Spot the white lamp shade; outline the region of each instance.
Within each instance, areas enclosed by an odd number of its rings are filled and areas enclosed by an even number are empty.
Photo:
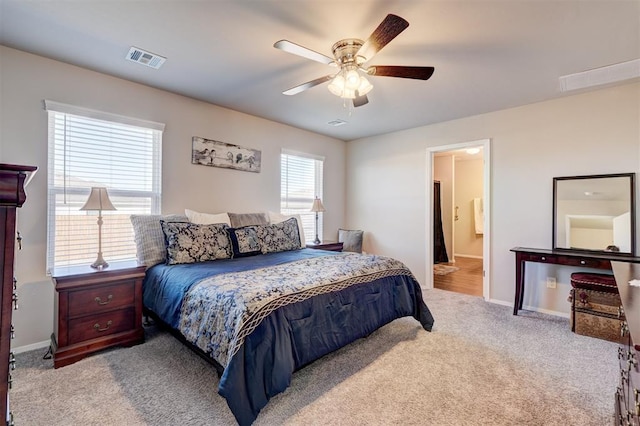
[[[320,199],[319,198],[315,198],[310,211],[313,212],[325,212],[325,209]]]
[[[80,209],[84,211],[101,210],[116,210],[116,209],[111,202],[108,195],[107,188],[103,187],[92,187],[89,197],[85,203]]]

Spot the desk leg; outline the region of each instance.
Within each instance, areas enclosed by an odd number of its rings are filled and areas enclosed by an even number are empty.
[[[516,253],[516,270],[515,291],[514,306],[513,315],[517,315],[519,309],[522,309],[524,289],[525,263],[522,259],[520,253]]]

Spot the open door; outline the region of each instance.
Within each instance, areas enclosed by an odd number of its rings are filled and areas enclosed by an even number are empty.
[[[427,165],[428,193],[426,199],[430,201],[427,210],[427,255],[426,288],[434,288],[434,272],[440,288],[442,280],[438,275],[444,268],[442,254],[439,249],[438,221],[440,220],[444,229],[444,245],[447,249],[447,262],[450,267],[455,262],[456,267],[469,268],[469,273],[475,273],[476,289],[481,285],[481,292],[477,289],[475,294],[481,294],[486,300],[490,298],[490,164],[490,139],[428,148],[427,153]],[[456,161],[454,155],[458,155],[458,160],[463,160],[467,150],[471,153],[480,151],[482,158],[476,167],[480,169],[479,175],[472,178],[475,184],[481,185],[480,195],[467,192],[464,186],[458,188],[458,197],[456,197],[454,184],[446,181],[447,177],[439,185],[433,184],[434,180],[441,180],[435,172],[435,163],[443,157],[451,158],[451,176],[455,175],[456,162],[459,166],[459,175],[464,176],[462,172],[464,163]],[[476,234],[475,242],[480,244],[480,248],[470,254],[465,252],[465,239],[469,233]],[[474,206],[477,207],[479,200],[482,204],[483,217],[474,213]],[[441,202],[441,217],[438,219],[437,198],[447,200]],[[466,280],[464,269],[458,275],[458,280]],[[464,227],[456,226],[458,216]],[[460,252],[459,258],[455,255]]]

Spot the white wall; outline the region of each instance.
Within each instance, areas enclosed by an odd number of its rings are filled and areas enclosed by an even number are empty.
[[[47,115],[42,106],[45,99],[158,122],[166,123],[163,141],[163,190],[162,213],[180,213],[186,208],[207,212],[245,212],[279,210],[280,188],[280,153],[283,148],[324,156],[324,204],[326,208],[324,228],[327,239],[335,238],[336,229],[344,225],[345,181],[345,146],[344,142],[188,98],[23,52],[0,46],[0,162],[39,166],[39,170],[27,190],[27,202],[19,214],[19,228],[24,238],[22,251],[17,258],[17,271],[20,310],[15,312],[14,321],[17,331],[14,346],[19,347],[47,340],[53,329],[53,285],[45,274],[47,193]],[[262,150],[262,170],[259,174],[191,164],[191,136],[200,136]]]
[[[640,171],[640,84],[634,83],[438,124],[352,141],[347,144],[347,223],[368,232],[367,251],[396,257],[406,263],[422,283],[425,279],[426,261],[425,221],[426,192],[426,148],[483,139],[491,138],[491,269],[490,298],[512,304],[514,295],[514,254],[509,250],[515,246],[551,248],[552,230],[552,177]],[[527,267],[527,287],[524,304],[542,309],[566,313],[570,309],[566,300],[569,289],[570,268],[530,263]],[[546,276],[556,276],[559,284],[557,289],[546,289],[543,284]]]

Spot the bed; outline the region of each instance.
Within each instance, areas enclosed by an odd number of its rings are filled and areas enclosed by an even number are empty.
[[[285,228],[293,242],[287,250],[260,250],[229,237],[231,256],[214,249],[213,259],[201,261],[202,246],[192,243],[199,238],[190,234],[188,260],[192,260],[194,252],[198,261],[184,262],[185,257],[148,267],[143,286],[143,299],[146,310],[180,335],[182,340],[210,359],[220,373],[218,393],[223,396],[239,424],[251,425],[271,397],[283,391],[289,386],[293,372],[329,353],[371,333],[386,324],[400,317],[412,316],[429,332],[435,322],[422,297],[420,286],[406,266],[392,258],[367,254],[341,253],[301,248],[297,227],[292,221],[288,225],[263,225],[265,229],[280,226],[279,231]],[[195,225],[182,223],[179,218],[174,222],[162,221],[168,258],[172,260],[169,228],[193,230]],[[231,228],[226,225],[215,225],[215,238],[224,245],[222,229],[228,235],[240,236],[240,232],[260,230],[260,226]],[[260,235],[255,240],[275,242],[268,236]],[[282,237],[275,246],[282,248]]]

